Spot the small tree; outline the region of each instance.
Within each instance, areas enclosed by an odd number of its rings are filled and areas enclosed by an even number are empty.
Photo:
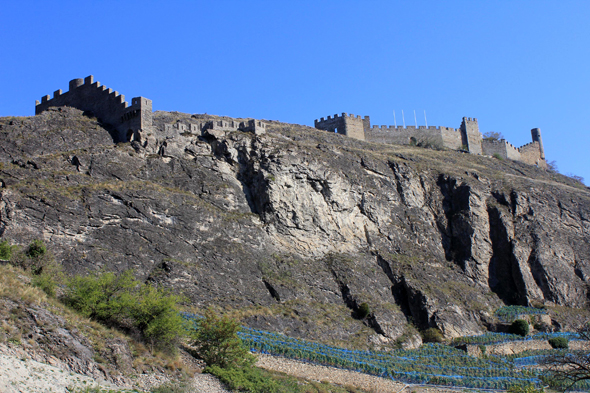
[[[68,284],[65,299],[66,303],[78,311],[83,315],[101,322],[112,323],[117,323],[132,310],[134,301],[132,292],[140,283],[134,279],[131,271],[127,271],[119,275],[109,272],[96,272],[84,277],[80,276],[76,276],[71,279]]]
[[[510,326],[509,331],[510,333],[520,335],[524,337],[524,336],[528,335],[529,331],[529,325],[527,321],[520,319],[516,319]]]
[[[547,162],[547,170],[554,173],[559,173],[557,162],[554,160]]]
[[[148,284],[142,286],[134,297],[137,300],[133,302],[129,313],[133,320],[133,324],[142,332],[144,337],[149,342],[153,350],[154,345],[162,347],[176,345],[185,332],[184,324],[178,308],[178,304],[181,300],[180,296],[172,294],[165,290],[154,287]]]
[[[493,141],[497,141],[501,139],[504,139],[504,137],[501,132],[490,131],[483,134],[483,138],[484,140]]]
[[[244,345],[237,334],[240,330],[240,326],[238,322],[226,316],[221,316],[210,306],[205,312],[204,318],[198,322],[198,328],[193,336],[193,343],[199,356],[206,362],[208,366],[218,366],[222,368],[227,368],[249,366],[253,364],[255,359]]]

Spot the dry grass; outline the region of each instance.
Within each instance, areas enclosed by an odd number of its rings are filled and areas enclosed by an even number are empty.
[[[31,276],[21,269],[10,265],[0,265],[0,303],[5,298],[27,307],[40,307],[63,319],[65,323],[61,328],[76,330],[88,339],[97,355],[96,361],[100,361],[100,353],[108,349],[105,345],[108,340],[116,339],[125,341],[129,345],[133,358],[133,366],[137,372],[150,371],[155,367],[177,373],[191,374],[192,371],[186,368],[180,359],[179,355],[171,355],[166,353],[156,352],[152,353],[145,345],[114,329],[106,327],[90,319],[83,317],[67,307],[57,299],[48,296],[41,290],[31,285]],[[18,325],[18,318],[11,318],[1,318],[0,331],[0,339],[20,345],[23,327]],[[20,312],[23,306],[13,308],[11,312]],[[44,326],[44,329],[51,329],[51,326]]]

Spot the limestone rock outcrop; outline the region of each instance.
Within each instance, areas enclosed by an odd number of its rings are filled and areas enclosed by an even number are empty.
[[[416,147],[372,144],[297,125],[267,121],[266,134],[223,131],[160,137],[156,130],[147,144],[116,144],[98,122],[73,109],[61,108],[30,118],[0,118],[0,236],[24,244],[38,237],[44,240],[69,273],[104,268],[115,270],[133,269],[140,278],[175,289],[199,308],[215,302],[240,310],[242,320],[248,325],[323,340],[369,341],[377,345],[416,341],[416,330],[435,326],[450,337],[484,332],[495,309],[501,305],[541,303],[578,308],[587,306],[590,271],[590,190],[572,179],[521,163]],[[202,121],[207,115],[154,112],[154,130],[176,122]],[[366,302],[372,312],[365,318],[359,318],[358,308]]]

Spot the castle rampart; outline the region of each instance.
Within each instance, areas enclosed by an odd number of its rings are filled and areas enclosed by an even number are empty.
[[[510,143],[503,139],[498,140],[494,139],[483,139],[482,142],[482,150],[484,155],[492,156],[496,155],[504,159],[510,159],[520,161],[521,157],[520,151]]]
[[[178,122],[174,124],[165,124],[164,133],[167,137],[173,137],[184,133],[199,134],[206,130],[227,131],[235,131],[250,132],[259,135],[266,132],[266,124],[262,121],[251,119],[239,122],[234,120],[225,120],[213,120],[187,124],[185,124]]]
[[[362,140],[379,143],[444,147],[450,149],[467,149],[471,154],[498,155],[503,158],[522,161],[528,164],[547,168],[540,128],[531,129],[532,142],[518,148],[503,140],[483,140],[476,118],[464,117],[459,128],[415,126],[402,127],[394,126],[371,126],[369,116],[362,117],[344,113],[313,121],[316,128]],[[48,95],[42,97],[41,102],[36,101],[35,114],[39,114],[51,107],[70,106],[86,112],[90,112],[102,122],[113,127],[115,141],[144,140],[143,134],[154,130],[153,122],[152,101],[143,97],[134,97],[130,106],[121,94],[94,81],[92,75],[82,79],[78,78],[69,81],[69,91],[64,92],[60,89],[54,91],[53,98]],[[171,137],[185,133],[198,134],[206,130],[251,132],[255,134],[266,133],[266,123],[252,119],[245,121],[217,119],[187,125],[179,123],[164,126],[163,130],[158,131],[162,136]]]
[[[43,96],[41,102],[36,101],[35,114],[39,114],[51,107],[68,106],[76,108],[86,112],[90,112],[102,122],[114,128],[114,139],[118,142],[123,142],[135,140],[141,141],[145,138],[144,133],[154,132],[153,123],[152,101],[144,97],[133,97],[130,105],[126,102],[123,95],[94,81],[92,75],[83,79],[79,78],[69,81],[69,91],[64,93],[61,89],[55,91],[52,99],[49,95]],[[187,126],[180,124],[165,126],[163,132],[165,136],[171,136],[189,131],[195,133],[208,129],[229,131],[236,130],[261,134],[266,132],[266,123],[251,119],[243,122],[220,120],[213,120]]]
[[[314,121],[315,127],[321,129],[332,132],[351,137],[356,139],[365,140],[365,125],[371,122],[366,118],[361,120],[361,116],[349,115],[346,113],[342,113],[342,117],[335,113],[334,118],[328,115],[327,119],[322,118]]]
[[[84,79],[75,79],[69,82],[69,91],[64,93],[61,89],[54,92],[53,98],[47,95],[42,98],[41,102],[36,101],[35,114],[39,114],[50,107],[67,106],[90,112],[104,123],[108,124],[116,130],[114,138],[118,141],[128,141],[132,139],[140,139],[140,134],[152,128],[152,101],[143,97],[133,97],[131,106],[126,102],[124,96],[113,90],[93,81],[93,76],[89,76]]]
[[[521,161],[526,163],[530,165],[534,165],[538,166],[542,168],[547,168],[547,164],[545,159],[544,154],[542,143],[538,141],[534,141],[522,146],[518,149],[521,157]]]
[[[351,132],[354,138],[376,143],[425,146],[438,146],[455,150],[466,150],[472,154],[493,156],[498,155],[502,158],[524,162],[528,164],[546,168],[544,153],[540,130],[536,128],[531,131],[533,142],[521,147],[517,148],[505,140],[483,139],[480,133],[477,118],[463,117],[459,128],[427,126],[371,126],[369,116],[361,117],[342,113],[342,116],[336,115],[314,121],[315,128],[350,136]],[[361,123],[363,128],[362,137],[360,130]]]

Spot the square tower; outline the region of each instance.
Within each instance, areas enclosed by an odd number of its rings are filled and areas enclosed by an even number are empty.
[[[479,131],[478,123],[476,118],[471,118],[463,117],[460,129],[461,131],[462,142],[464,146],[466,146],[468,150],[471,154],[475,154],[482,155],[482,135]]]

